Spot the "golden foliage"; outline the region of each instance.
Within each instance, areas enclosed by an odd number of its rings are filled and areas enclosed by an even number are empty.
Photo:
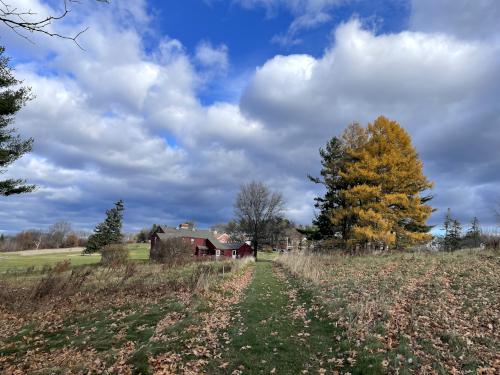
[[[421,193],[431,188],[433,184],[423,175],[423,166],[407,132],[396,122],[380,116],[365,129],[356,124],[352,124],[347,128],[342,137],[346,150],[347,159],[340,174],[344,180],[346,188],[341,193],[345,202],[344,208],[332,211],[332,223],[337,224],[350,218],[352,225],[349,237],[345,239],[351,245],[373,243],[390,246],[404,246],[430,239],[430,235],[426,233],[426,221],[432,212],[432,207],[422,201]]]

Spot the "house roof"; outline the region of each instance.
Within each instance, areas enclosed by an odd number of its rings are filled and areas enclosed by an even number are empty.
[[[213,244],[219,249],[224,250],[233,250],[238,249],[246,243],[223,243],[217,240],[216,241],[218,242]],[[211,242],[213,241],[211,240],[210,240]]]
[[[207,239],[218,249],[225,250],[229,250],[238,249],[246,243],[224,243],[219,241],[214,235],[212,231],[208,230],[198,230],[180,229],[170,228],[162,225],[160,228],[165,233],[157,233],[158,237],[162,240],[164,239],[184,237],[189,238],[198,238]]]
[[[201,238],[208,238],[213,236],[212,232],[209,230],[200,230],[184,229],[180,229],[172,228],[161,225],[160,227],[163,232],[164,233],[157,233],[159,234],[163,234],[168,235],[173,238],[174,237],[180,237]]]

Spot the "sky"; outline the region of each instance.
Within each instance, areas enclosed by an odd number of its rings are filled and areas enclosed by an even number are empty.
[[[320,168],[319,148],[355,120],[365,125],[381,115],[397,121],[409,132],[424,164],[424,172],[434,184],[432,205],[437,209],[429,221],[439,227],[447,207],[465,225],[476,215],[485,227],[496,226],[493,205],[500,197],[500,3],[496,0],[189,0],[177,1],[113,0],[108,4],[87,0],[71,5],[71,13],[60,22],[50,25],[51,30],[70,36],[88,27],[79,39],[82,50],[70,41],[32,34],[30,43],[0,24],[0,44],[5,46],[16,76],[30,86],[36,97],[17,114],[15,125],[22,136],[35,138],[33,151],[14,163],[2,177],[26,178],[39,186],[34,193],[0,198],[0,232],[15,232],[30,228],[43,229],[60,220],[70,221],[75,229],[89,231],[104,218],[104,211],[120,198],[126,202],[124,229],[131,232],[156,223],[175,225],[193,219],[200,228],[232,219],[233,203],[241,184],[255,179],[284,194],[287,217],[299,224],[309,224],[314,216],[314,197],[324,191],[307,180],[307,174],[318,175]],[[59,13],[63,0],[15,0],[18,9],[29,9],[40,15]]]

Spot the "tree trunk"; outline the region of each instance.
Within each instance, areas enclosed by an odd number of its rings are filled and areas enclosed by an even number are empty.
[[[256,241],[254,241],[254,252],[253,250],[255,260],[257,260],[258,243],[257,241]]]

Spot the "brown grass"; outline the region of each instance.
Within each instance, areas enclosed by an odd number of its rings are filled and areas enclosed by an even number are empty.
[[[129,373],[133,367],[139,373],[148,360],[144,355],[145,351],[154,353],[165,345],[155,341],[157,337],[165,337],[168,343],[173,339],[182,341],[186,326],[194,325],[197,321],[194,315],[199,307],[220,283],[230,282],[234,275],[246,269],[246,261],[225,260],[216,262],[197,262],[180,267],[169,267],[163,264],[132,262],[119,266],[110,267],[99,265],[71,268],[68,263],[61,263],[41,273],[20,275],[16,277],[0,278],[0,373]],[[185,324],[174,334],[166,333],[172,325]],[[222,277],[222,267],[226,270],[226,277]],[[229,268],[234,271],[227,274]]]
[[[321,301],[329,306],[330,316],[338,326],[343,327],[348,338],[357,349],[364,348],[373,355],[383,354],[385,358],[384,364],[390,372],[408,369],[418,373],[466,373],[470,371],[493,373],[500,370],[500,325],[500,258],[497,253],[461,251],[455,253],[374,255],[355,257],[336,255],[294,254],[280,257],[279,262],[292,273],[312,283],[319,292]]]

